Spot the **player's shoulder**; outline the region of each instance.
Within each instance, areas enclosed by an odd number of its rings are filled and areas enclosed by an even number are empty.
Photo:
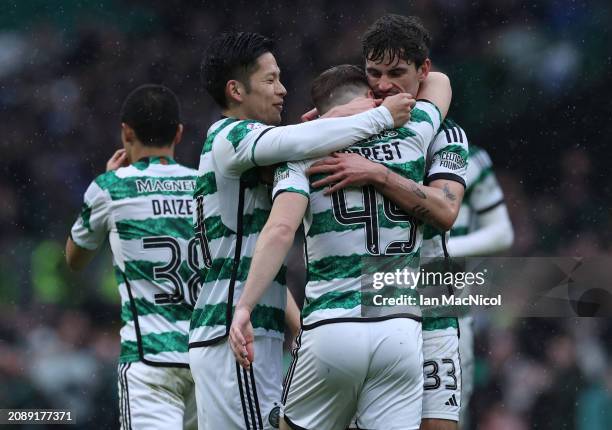
[[[490,156],[487,151],[483,148],[475,145],[469,145],[469,156],[470,164],[475,168],[485,169],[492,166],[492,161]]]
[[[463,128],[456,122],[451,118],[447,117],[441,124],[440,128],[436,137],[439,139],[445,139],[449,143],[467,143],[467,136]]]
[[[118,176],[116,171],[109,171],[99,175],[93,180],[92,185],[96,185],[101,191],[108,191],[117,186],[121,182],[121,178]],[[124,167],[120,169],[125,169]]]
[[[260,121],[248,119],[240,120],[233,118],[228,118],[227,120],[218,125],[216,131],[218,136],[229,142],[236,148],[243,139],[252,132],[272,127]]]

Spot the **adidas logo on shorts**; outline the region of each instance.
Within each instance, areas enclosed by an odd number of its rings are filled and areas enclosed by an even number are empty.
[[[453,394],[445,403],[445,405],[450,406],[459,406],[455,396],[455,394]]]

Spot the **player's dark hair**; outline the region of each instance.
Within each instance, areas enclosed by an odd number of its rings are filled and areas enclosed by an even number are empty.
[[[354,65],[343,64],[328,69],[321,73],[313,82],[311,86],[311,97],[314,105],[321,115],[337,104],[345,103],[351,100],[346,100],[345,96],[356,96],[358,92],[362,93],[369,88],[367,79],[363,69]]]
[[[214,38],[206,50],[201,66],[201,77],[204,87],[221,108],[227,108],[228,104],[225,95],[225,88],[228,80],[237,80],[244,84],[247,91],[250,91],[250,77],[257,69],[257,59],[262,55],[273,50],[273,40],[256,33],[242,32],[226,32]]]
[[[161,147],[171,145],[180,123],[180,106],[176,95],[167,86],[147,84],[138,87],[129,94],[123,104],[121,111],[121,121],[133,129],[139,141],[146,146]]]
[[[390,64],[399,59],[414,63],[417,68],[421,66],[428,57],[431,44],[431,38],[429,33],[418,18],[413,16],[408,17],[395,14],[386,14],[375,21],[366,31],[362,37],[362,51],[365,59],[378,63],[383,61],[385,54],[389,54]]]

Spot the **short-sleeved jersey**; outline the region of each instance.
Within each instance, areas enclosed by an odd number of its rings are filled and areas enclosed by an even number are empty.
[[[306,265],[308,277],[302,314],[304,328],[336,321],[363,320],[361,309],[361,287],[364,259],[371,256],[392,255],[405,255],[411,266],[418,268],[419,251],[421,246],[422,225],[376,191],[373,186],[351,187],[336,192],[329,196],[324,195],[325,189],[313,187],[312,183],[319,179],[319,175],[308,177],[305,172],[316,159],[288,163],[276,169],[273,192],[274,198],[283,192],[301,193],[309,198],[309,204],[304,219]],[[425,157],[429,146],[440,124],[440,114],[436,107],[429,102],[419,101],[413,110],[411,121],[401,128],[386,131],[351,146],[347,150],[361,155],[372,161],[378,162],[404,177],[421,184],[425,176]]]
[[[450,118],[446,118],[442,124],[427,155],[427,177],[425,182],[428,184],[437,179],[446,179],[458,182],[466,186],[469,154],[469,144],[465,131]],[[443,233],[429,225],[425,225],[424,229],[421,256],[426,258],[439,257],[445,257],[446,242],[450,233]],[[423,333],[434,330],[458,327],[456,318],[441,318],[423,317]]]
[[[196,188],[194,195],[196,210],[194,221],[196,234],[202,245],[204,265],[202,290],[192,317],[190,329],[190,348],[212,344],[227,336],[232,317],[233,308],[239,297],[246,279],[257,239],[267,220],[271,207],[270,189],[259,179],[254,153],[258,138],[272,128],[256,121],[225,118],[213,124],[209,130],[201,155]],[[283,267],[252,312],[252,319],[255,335],[283,338],[284,326],[284,310],[286,302],[285,271]]]
[[[195,242],[192,238],[192,220],[194,208],[191,196],[195,187],[195,170],[182,166],[169,157],[148,157],[128,166],[98,176],[87,189],[81,214],[71,229],[71,238],[80,247],[91,250],[98,248],[108,235],[113,256],[114,268],[121,298],[121,317],[122,321],[120,362],[140,361],[171,366],[188,367],[188,328],[193,307],[198,293],[199,281]]]
[[[460,236],[468,234],[476,228],[477,215],[483,213],[500,205],[504,200],[503,192],[497,180],[493,171],[492,162],[487,152],[483,149],[477,146],[470,146],[469,156],[470,164],[467,173],[466,181],[467,186],[463,201],[456,221],[451,230],[450,236]]]
[[[268,217],[271,206],[270,189],[259,180],[258,166],[270,165],[284,161],[324,155],[383,130],[394,122],[389,110],[382,106],[350,117],[312,121],[308,123],[279,127],[269,126],[254,120],[222,119],[213,124],[208,131],[201,155],[195,194],[196,213],[194,220],[196,236],[203,254],[203,286],[194,311],[190,327],[190,348],[210,345],[222,340],[228,335],[234,307],[240,296],[247,275],[257,239]],[[251,314],[255,335],[283,338],[286,292],[283,267]]]
[[[427,154],[427,177],[424,183],[428,184],[437,179],[446,179],[461,183],[466,187],[467,173],[468,169],[469,147],[467,136],[464,130],[451,119],[446,117]],[[449,232],[444,236],[442,232],[428,225],[424,226],[422,254],[423,257],[444,257],[445,242],[448,238]]]

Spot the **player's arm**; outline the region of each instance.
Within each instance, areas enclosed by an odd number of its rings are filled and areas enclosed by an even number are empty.
[[[276,197],[269,217],[257,241],[246,283],[236,308],[230,330],[230,344],[238,362],[247,369],[254,360],[253,339],[254,341],[253,330],[250,320],[250,313],[270,285],[285,259],[293,243],[295,233],[302,221],[309,199],[300,193],[286,192]]]
[[[256,124],[250,129],[245,129],[238,133],[231,131],[227,134],[240,137],[230,145],[213,145],[216,163],[221,163],[222,171],[238,176],[248,168],[271,165],[287,161],[294,161],[323,156],[385,130],[405,123],[410,115],[410,107],[413,102],[409,95],[402,93],[387,98],[380,107],[358,114],[343,118],[332,118],[279,127],[268,127],[262,124]],[[240,123],[236,127],[243,127]]]
[[[78,271],[82,270],[93,258],[97,252],[94,250],[90,250],[83,248],[79,246],[69,236],[66,242],[65,251],[66,261],[71,270]]]
[[[287,327],[288,327],[293,338],[297,337],[301,326],[300,310],[294,298],[292,293],[288,290],[287,299],[287,303],[285,311],[285,319]]]
[[[451,237],[448,243],[448,248],[450,256],[462,257],[488,255],[500,252],[509,249],[512,245],[514,237],[513,229],[506,205],[502,201],[500,204],[482,213],[477,213],[477,229],[467,235]]]

